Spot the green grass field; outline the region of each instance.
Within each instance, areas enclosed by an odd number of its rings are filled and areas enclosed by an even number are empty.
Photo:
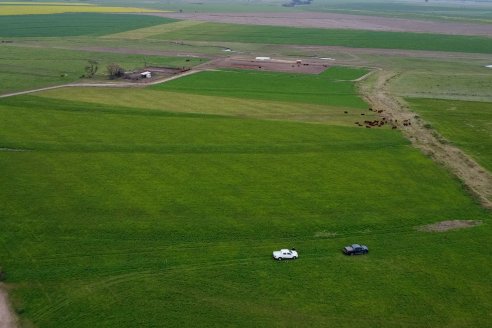
[[[7,272],[14,305],[24,322],[46,327],[134,326],[270,326],[407,327],[430,325],[436,327],[486,327],[491,319],[490,253],[476,251],[489,241],[491,216],[477,205],[456,180],[412,147],[397,131],[299,122],[272,121],[165,110],[128,108],[99,97],[99,104],[54,98],[54,91],[37,95],[0,99],[0,147],[30,151],[0,151],[0,210],[0,261]],[[415,226],[448,219],[479,219],[486,223],[476,228],[445,233],[426,233],[415,230]],[[295,262],[274,262],[270,252],[281,247],[298,247],[301,258]],[[372,251],[367,257],[343,257],[339,248],[353,242],[367,243]],[[231,106],[215,101],[217,108]],[[161,90],[139,91],[167,94]]]
[[[68,100],[74,100],[93,104],[114,105],[122,111],[140,111],[144,109],[159,111],[168,111],[178,113],[207,114],[275,120],[294,121],[329,124],[334,125],[353,126],[355,122],[365,119],[373,119],[377,118],[372,112],[355,108],[290,102],[201,95],[185,93],[145,89],[134,89],[130,90],[118,88],[84,88],[82,93],[79,89],[69,88],[44,92],[40,96],[53,99]],[[366,116],[361,116],[362,112]]]
[[[205,60],[197,58],[154,56],[124,54],[97,52],[29,47],[18,47],[10,46],[0,46],[0,58],[3,64],[0,68],[0,94],[17,91],[73,82],[79,79],[84,73],[84,68],[87,64],[89,59],[99,61],[99,70],[95,80],[106,79],[106,66],[111,63],[117,63],[128,70],[144,67],[145,63],[149,65],[178,67],[195,65]]]
[[[97,36],[122,32],[167,23],[174,22],[175,20],[160,17],[123,14],[83,13],[68,13],[64,14],[56,14],[0,16],[0,37],[9,38],[32,37],[59,37],[88,35]]]
[[[352,127],[356,121],[377,119],[375,114],[367,110],[367,106],[355,92],[352,80],[364,75],[367,71],[363,69],[344,67],[333,67],[319,75],[294,74],[242,71],[223,71],[203,72],[163,84],[140,89],[104,88],[84,88],[82,93],[80,89],[73,88],[45,91],[36,95],[52,99],[79,101],[85,103],[116,106],[123,111],[140,111],[144,109],[164,112],[218,115],[288,121],[319,123]],[[351,90],[346,94],[338,94],[342,89]],[[204,86],[215,86],[214,91]]]
[[[155,25],[150,27],[146,27],[132,30],[119,33],[111,34],[104,37],[107,38],[117,38],[126,39],[125,43],[129,42],[126,40],[140,40],[164,33],[173,32],[177,31],[177,30],[191,26],[202,24],[202,22],[193,21],[185,20],[173,22],[167,22],[161,25]]]
[[[411,145],[398,129],[358,127],[354,122],[378,118],[359,97],[354,80],[366,74],[370,69],[337,66],[317,75],[231,70],[205,71],[159,85],[137,88],[64,88],[0,99],[0,269],[6,272],[4,285],[22,327],[315,327],[386,328],[402,327],[489,328],[492,321],[492,253],[487,251],[492,231],[492,212],[485,210],[456,177]],[[202,23],[133,15],[84,14],[0,16],[0,39],[14,42],[0,44],[0,94],[77,81],[90,58],[101,62],[95,82],[105,80],[105,65],[114,62],[129,70],[145,65],[188,67],[203,62],[202,58],[161,56],[156,54],[223,55],[224,46],[244,54],[291,58],[334,57],[338,65],[349,64],[398,72],[387,91],[406,98],[412,109],[441,134],[491,170],[492,103],[423,99],[443,94],[450,98],[490,98],[487,66],[492,48],[491,39],[440,35],[289,28]],[[418,4],[353,0],[315,0],[312,5],[284,9],[277,0],[218,0],[202,2],[156,0],[137,4],[148,8],[193,11],[328,11],[487,22],[492,16],[490,11],[436,3]],[[316,47],[300,48],[289,44],[479,52],[485,53],[435,59]],[[417,227],[446,220],[479,220],[483,223],[472,228],[435,233],[419,231]],[[278,262],[270,258],[273,249],[297,247],[299,260]],[[340,248],[353,243],[367,244],[371,250],[367,256],[345,257]],[[99,0],[99,6],[137,6],[129,0]],[[129,54],[137,51],[150,52],[155,56]],[[109,52],[84,51],[80,49],[101,49]]]
[[[294,28],[275,26],[262,26],[213,23],[203,23],[171,32],[164,33],[158,36],[151,37],[167,40],[180,40],[213,41],[276,44],[316,45],[341,46],[360,48],[403,49],[410,50],[422,50],[479,53],[492,53],[492,42],[486,37],[447,35],[401,32],[388,32],[334,29]]]
[[[357,94],[353,82],[347,81],[361,76],[368,72],[364,69],[358,69],[338,67],[329,69],[322,74],[318,75],[281,73],[232,70],[226,71],[203,72],[163,84],[153,86],[152,89],[199,94],[254,99],[316,104],[357,108],[367,108],[367,104],[362,101]]]
[[[428,99],[423,99],[407,98],[411,106],[424,120],[428,122],[442,135],[447,139],[471,155],[482,165],[487,169],[492,172],[492,153],[491,149],[492,141],[492,103],[488,102],[476,102],[452,100]]]
[[[492,81],[489,69],[472,61],[469,65],[470,66],[460,70],[457,63],[452,63],[455,68],[448,67],[438,68],[436,64],[433,65],[426,70],[422,69],[408,69],[396,79],[392,81],[391,87],[391,91],[403,97],[420,98],[450,99],[463,100],[492,101]]]
[[[302,8],[309,11],[324,11],[363,15],[385,16],[394,17],[433,20],[458,21],[464,21],[484,23],[488,23],[492,22],[492,8],[490,4],[485,2],[480,3],[476,3],[472,6],[463,6],[458,3],[448,2],[411,2],[389,1],[360,1],[362,0],[346,1],[321,0],[315,1],[309,6]]]

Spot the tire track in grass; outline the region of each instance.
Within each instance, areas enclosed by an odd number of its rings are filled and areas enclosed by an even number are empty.
[[[14,328],[18,327],[17,320],[16,316],[13,311],[8,300],[8,295],[2,283],[0,283],[0,328]]]

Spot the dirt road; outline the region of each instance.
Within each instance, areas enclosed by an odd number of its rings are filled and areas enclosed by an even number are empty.
[[[440,141],[439,135],[433,130],[425,127],[425,122],[416,117],[415,113],[411,111],[407,104],[403,100],[389,94],[387,90],[388,85],[392,79],[398,76],[398,73],[394,72],[382,70],[376,73],[376,80],[374,84],[364,83],[359,84],[360,90],[364,98],[371,104],[373,109],[384,111],[380,114],[388,119],[401,121],[407,120],[412,124],[407,126],[400,126],[400,130],[412,143],[416,147],[439,163],[443,165],[458,177],[463,183],[480,201],[484,207],[492,209],[492,175],[485,169],[459,149],[451,144]]]
[[[0,283],[0,328],[16,328],[17,326],[17,320],[15,315],[10,307],[7,294],[2,283]]]
[[[123,87],[143,87],[167,82],[186,76],[197,73],[202,70],[196,69],[194,70],[190,70],[184,73],[144,83],[122,82],[113,83],[109,82],[102,82],[98,83],[86,82],[72,83],[41,88],[28,90],[5,94],[0,95],[0,98],[4,98],[28,94],[62,88],[69,87],[110,87],[114,88]]]
[[[178,19],[238,24],[283,26],[300,27],[323,28],[349,29],[382,31],[411,32],[432,33],[454,35],[467,35],[492,36],[492,24],[481,24],[454,22],[444,22],[396,18],[371,16],[328,13],[321,13],[297,12],[295,13],[152,13],[147,15],[154,15]]]

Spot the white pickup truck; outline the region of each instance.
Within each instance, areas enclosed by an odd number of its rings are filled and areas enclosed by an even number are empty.
[[[290,249],[282,249],[279,251],[274,251],[273,254],[273,258],[280,261],[284,259],[296,259],[298,258],[298,254],[296,250],[294,249],[288,250]]]

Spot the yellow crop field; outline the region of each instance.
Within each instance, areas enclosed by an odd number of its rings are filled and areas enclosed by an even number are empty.
[[[106,38],[112,38],[135,39],[142,39],[150,37],[154,35],[159,35],[164,33],[173,32],[177,30],[201,24],[204,24],[204,22],[192,21],[187,20],[183,21],[178,22],[159,25],[119,33],[103,36]]]
[[[73,13],[81,12],[88,13],[137,13],[164,12],[161,10],[157,10],[129,7],[116,7],[98,6],[86,4],[80,4],[73,3],[69,5],[52,3],[41,3],[31,4],[11,2],[0,3],[0,15],[21,15],[44,14]]]
[[[72,2],[74,3],[54,2],[34,2],[36,3],[28,2],[0,2],[0,5],[37,5],[48,5],[67,6],[94,6],[94,4],[84,3],[78,3]]]

